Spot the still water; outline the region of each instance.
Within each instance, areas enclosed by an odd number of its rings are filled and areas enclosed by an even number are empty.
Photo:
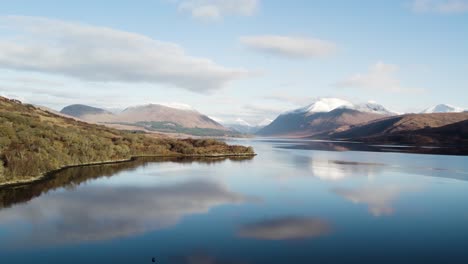
[[[341,145],[303,141],[273,140],[238,140],[230,143],[252,145],[259,155],[252,159],[218,159],[198,160],[176,159],[141,159],[128,163],[67,169],[44,181],[20,188],[0,190],[0,263],[166,263],[170,264],[291,263],[468,263],[468,157],[380,152],[373,152],[356,144]],[[354,148],[360,151],[348,151]]]

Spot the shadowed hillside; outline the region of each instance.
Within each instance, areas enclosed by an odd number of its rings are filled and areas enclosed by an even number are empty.
[[[468,129],[468,113],[436,113],[434,114],[412,114],[392,117],[371,122],[340,132],[336,132],[328,135],[334,139],[357,140],[371,142],[408,144],[451,145],[467,145]]]
[[[336,109],[329,112],[307,113],[289,113],[281,115],[268,126],[260,130],[257,134],[263,136],[278,136],[301,137],[308,137],[335,130],[343,126],[349,126],[358,124],[381,118],[383,117],[383,115],[372,113],[363,112],[351,109],[347,109],[339,108],[341,109]]]

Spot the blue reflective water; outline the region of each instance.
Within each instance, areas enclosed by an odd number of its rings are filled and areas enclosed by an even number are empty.
[[[0,263],[152,263],[153,256],[156,263],[385,263],[468,263],[468,157],[358,151],[347,151],[353,148],[329,143],[317,145],[306,141],[262,140],[242,140],[234,142],[253,146],[259,155],[250,160],[182,160],[178,159],[140,160],[129,163],[68,169],[45,181],[21,188],[0,190]]]

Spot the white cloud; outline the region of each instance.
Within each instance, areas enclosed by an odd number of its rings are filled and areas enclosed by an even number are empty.
[[[364,74],[360,73],[356,74],[336,83],[335,86],[342,88],[356,88],[381,91],[401,93],[402,92],[416,93],[423,92],[425,89],[415,88],[409,88],[401,86],[400,80],[396,77],[396,73],[399,71],[399,67],[397,65],[382,63],[384,62],[378,62],[369,68],[369,72]]]
[[[187,54],[182,47],[176,44],[157,40],[143,35],[107,28],[36,17],[10,16],[2,16],[0,22],[9,34],[5,34],[0,40],[0,68],[27,71],[33,71],[51,74],[57,74],[77,78],[85,81],[164,84],[197,92],[206,92],[222,88],[231,81],[249,76],[250,72],[244,69],[235,69],[222,66],[209,59],[191,56]]]
[[[330,55],[336,52],[336,44],[332,42],[318,39],[299,37],[294,37],[274,35],[262,35],[260,36],[245,36],[240,38],[241,43],[254,50],[282,56],[298,58],[302,58],[321,57]]]
[[[250,16],[254,14],[258,7],[261,0],[182,0],[178,2],[178,9],[183,12],[189,13],[193,17],[197,19],[208,20],[216,20],[228,15]]]
[[[468,0],[414,0],[412,3],[412,11],[420,13],[436,13],[447,14],[460,13],[464,13],[468,12]]]

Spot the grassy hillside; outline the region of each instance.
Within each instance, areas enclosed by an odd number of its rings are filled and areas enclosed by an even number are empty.
[[[385,116],[383,115],[357,111],[356,110],[339,108],[329,112],[307,113],[292,113],[280,115],[270,124],[257,132],[256,135],[267,136],[303,137],[313,137],[327,132],[331,132],[343,126],[350,126],[359,124],[382,118]]]
[[[432,145],[466,145],[467,141],[466,137],[468,113],[436,113],[434,114],[411,114],[387,118],[363,124],[341,132],[333,133],[329,136],[333,139],[339,139],[354,140],[370,142],[408,144],[421,145],[427,144]]]
[[[67,166],[127,159],[133,156],[162,155],[250,155],[254,153],[252,148],[240,146],[230,146],[222,142],[210,139],[202,140],[184,139],[186,140],[152,138],[140,133],[124,132],[101,126],[85,123],[51,113],[30,105],[21,104],[20,102],[0,97],[0,184],[28,181],[37,178],[46,172]]]
[[[148,122],[126,123],[116,123],[119,124],[140,127],[150,131],[162,132],[167,133],[177,133],[198,136],[220,137],[227,136],[239,136],[240,133],[229,131],[217,129],[207,128],[197,128],[199,127],[192,128],[184,127],[177,123],[171,122],[158,122],[152,121],[154,122]]]

